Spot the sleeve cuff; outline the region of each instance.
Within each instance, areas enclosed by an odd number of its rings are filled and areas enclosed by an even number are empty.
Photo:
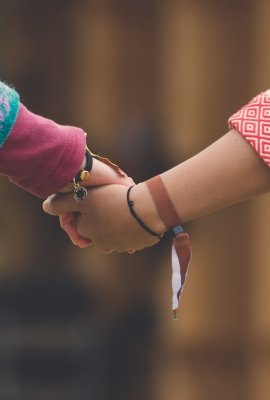
[[[86,146],[86,135],[82,129],[70,126],[64,126],[30,112],[27,108],[20,104],[18,116],[5,144],[0,150],[0,172],[8,176],[11,181],[25,190],[30,192],[38,197],[45,198],[66,186],[79,171],[85,154]]]
[[[15,122],[18,114],[20,101],[18,93],[13,89],[7,85],[0,81],[0,147],[4,146],[5,141],[10,133]]]
[[[229,118],[228,123],[230,129],[235,129],[244,137],[268,166],[270,166],[270,93],[269,89],[268,91],[262,93],[253,98],[250,102]]]

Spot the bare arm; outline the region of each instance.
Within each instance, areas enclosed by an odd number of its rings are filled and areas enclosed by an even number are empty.
[[[270,169],[258,156],[254,150],[242,136],[234,130],[232,130],[204,150],[193,157],[162,174],[162,178],[169,194],[179,214],[184,222],[192,220],[228,206],[245,200],[256,195],[270,191]],[[149,221],[153,227],[159,228],[154,213]],[[140,211],[140,205],[141,199],[138,199],[138,211]],[[140,213],[144,213],[143,206]]]

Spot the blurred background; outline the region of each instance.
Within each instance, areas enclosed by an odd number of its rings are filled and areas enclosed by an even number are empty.
[[[43,214],[40,201],[1,178],[0,193],[0,400],[108,400],[229,400],[268,400],[270,395],[270,280],[269,257],[270,217],[269,196],[263,196],[195,221],[187,226],[192,239],[194,255],[184,292],[178,322],[172,321],[171,304],[169,241],[131,256],[117,254],[106,256],[92,248],[83,250],[73,247],[59,227],[57,219]],[[270,23],[270,2],[266,0],[224,1],[200,0],[0,0],[0,77],[17,88],[25,105],[33,111],[63,124],[75,124],[88,132],[88,144],[93,151],[110,157],[138,181],[146,179],[190,157],[227,132],[227,118],[256,94],[270,87]]]

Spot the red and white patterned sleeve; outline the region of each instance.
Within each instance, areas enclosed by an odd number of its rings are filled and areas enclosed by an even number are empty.
[[[250,143],[258,154],[259,157],[263,159],[266,164],[270,167],[270,90],[269,90],[258,95],[250,101],[250,102],[229,118],[228,122],[230,129],[235,129]]]

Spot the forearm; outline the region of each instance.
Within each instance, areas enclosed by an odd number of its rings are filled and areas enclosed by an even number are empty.
[[[198,154],[185,162],[162,174],[162,178],[179,214],[184,222],[200,217],[233,204],[243,201],[255,195],[266,192],[270,190],[270,169],[258,156],[254,150],[235,130],[229,132],[220,139]]]
[[[24,105],[19,102],[19,97],[15,90],[0,82],[0,173],[7,175],[13,182],[36,195],[42,197],[46,197],[68,184],[79,170],[83,162],[86,146],[86,140],[83,130],[75,127],[59,125],[53,121],[31,113]]]
[[[270,169],[259,157],[247,141],[237,132],[232,130],[207,148],[188,160],[165,172],[161,176],[170,197],[177,211],[183,222],[190,221],[231,205],[245,200],[253,196],[270,190]],[[165,228],[158,215],[145,183],[138,185],[133,194],[138,212],[151,227],[158,232],[162,232]]]

